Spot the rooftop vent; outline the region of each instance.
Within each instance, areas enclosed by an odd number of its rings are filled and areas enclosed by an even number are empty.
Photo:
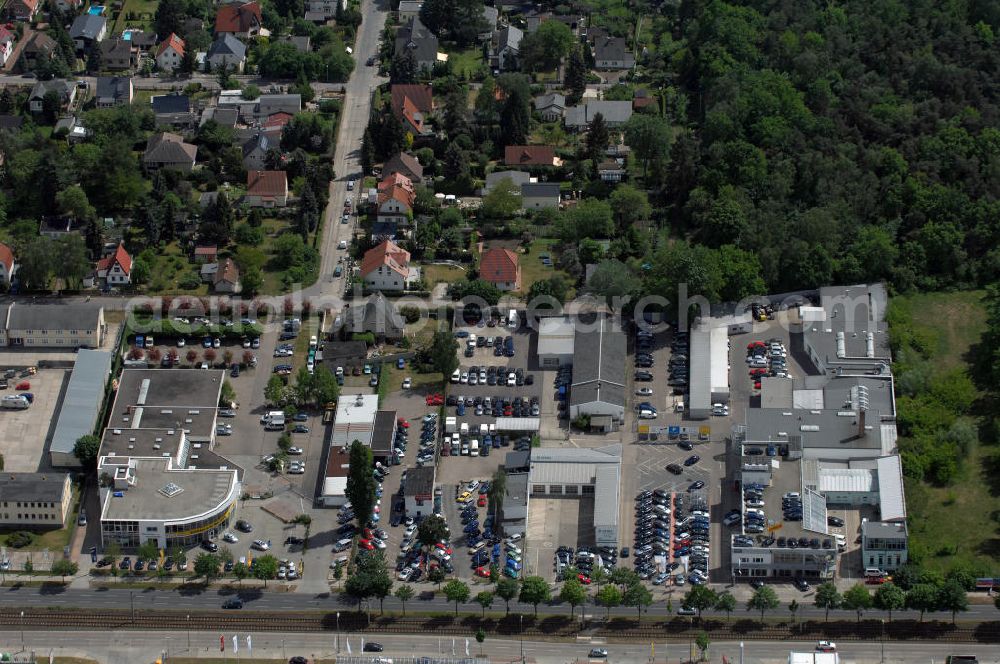
[[[163,495],[169,498],[179,494],[179,493],[183,492],[183,488],[172,482],[165,485],[158,490]]]

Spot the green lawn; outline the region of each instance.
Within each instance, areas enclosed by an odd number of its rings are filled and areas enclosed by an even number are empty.
[[[980,440],[970,451],[952,487],[938,487],[910,478],[906,478],[906,495],[911,551],[922,552],[921,564],[925,567],[945,571],[959,563],[981,564],[984,571],[992,571],[1000,551],[1000,483],[996,477],[1000,465],[1000,450]],[[913,330],[929,341],[936,373],[969,366],[969,348],[979,340],[985,326],[985,312],[981,304],[982,292],[938,293],[893,298],[891,306],[911,317]],[[942,550],[943,545],[955,545],[954,552]]]
[[[422,265],[421,268],[423,278],[429,289],[438,283],[451,283],[465,280],[467,272],[461,268],[449,265]]]
[[[565,272],[555,267],[544,266],[539,257],[542,253],[546,253],[554,259],[553,247],[559,242],[555,238],[541,238],[533,241],[529,252],[521,257],[522,279],[522,293],[527,294],[532,284],[537,281],[548,279],[558,274],[564,277],[569,284],[573,282]],[[567,299],[574,297],[572,289],[567,295]]]
[[[455,75],[468,80],[472,80],[485,71],[485,65],[481,49],[474,48],[464,51],[449,53],[449,62]]]
[[[46,549],[52,552],[58,552],[60,556],[64,548],[69,544],[75,530],[77,521],[80,493],[79,488],[76,484],[72,484],[72,494],[70,510],[67,516],[66,526],[60,529],[35,532],[33,542],[29,545],[20,549],[11,548],[8,550],[33,551],[41,551]],[[8,546],[8,537],[20,529],[13,528],[0,531],[0,546]]]

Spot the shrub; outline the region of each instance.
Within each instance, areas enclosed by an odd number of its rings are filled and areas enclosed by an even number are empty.
[[[8,536],[7,542],[10,547],[17,548],[22,548],[31,545],[36,537],[32,533],[24,531],[17,531]]]

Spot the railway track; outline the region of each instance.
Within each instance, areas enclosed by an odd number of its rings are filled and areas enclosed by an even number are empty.
[[[0,609],[0,625],[27,629],[108,630],[171,630],[266,632],[328,632],[381,633],[405,634],[430,631],[444,636],[467,635],[481,626],[494,636],[519,636],[519,623],[511,619],[499,620],[467,616],[454,619],[449,616],[373,618],[370,624],[363,614],[342,611],[338,622],[337,613],[269,614],[247,611],[233,612],[146,610],[133,613],[127,609],[91,611],[27,608],[22,611],[17,609]],[[840,640],[878,640],[881,636],[881,623],[801,623],[797,625],[777,624],[762,625],[745,621],[726,623],[707,621],[699,625],[685,621],[635,623],[631,621],[594,622],[581,625],[579,621],[547,619],[524,629],[523,636],[536,640],[560,640],[588,636],[614,641],[642,641],[687,640],[695,633],[704,629],[716,640],[770,640],[834,638]],[[899,623],[888,626],[886,640],[931,640],[966,643],[1000,643],[1000,622],[951,624],[937,623]]]

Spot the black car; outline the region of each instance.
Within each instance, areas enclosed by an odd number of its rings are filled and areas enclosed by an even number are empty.
[[[290,536],[286,538],[284,543],[287,545],[301,545],[304,543],[304,539],[300,537],[294,536]]]
[[[218,551],[218,546],[216,543],[209,540],[204,540],[201,544],[202,548],[210,552],[214,553]]]
[[[809,590],[811,586],[805,579],[801,578],[797,578],[793,581],[793,585],[802,592],[805,592]]]
[[[844,520],[838,517],[834,516],[828,516],[828,525],[836,527],[840,527],[844,526]]]
[[[688,491],[690,492],[698,490],[704,487],[706,482],[699,480],[693,483],[688,487]]]
[[[253,532],[253,526],[248,521],[242,520],[238,520],[235,525],[236,529],[240,531],[245,533],[249,533]]]
[[[636,371],[634,377],[636,381],[643,382],[651,382],[654,378],[652,373],[647,371]]]
[[[692,466],[696,464],[700,461],[700,456],[696,455],[689,456],[684,462],[684,466]]]
[[[368,642],[363,646],[363,651],[368,652],[383,652],[383,647],[380,643],[374,642]]]
[[[239,609],[243,608],[243,603],[241,599],[235,597],[226,600],[222,605],[222,609]]]
[[[678,475],[682,474],[683,470],[681,466],[675,463],[673,463],[666,466],[666,470],[667,470],[673,474]]]
[[[678,447],[686,451],[692,451],[694,448],[693,444],[689,441],[681,441],[678,443]]]

